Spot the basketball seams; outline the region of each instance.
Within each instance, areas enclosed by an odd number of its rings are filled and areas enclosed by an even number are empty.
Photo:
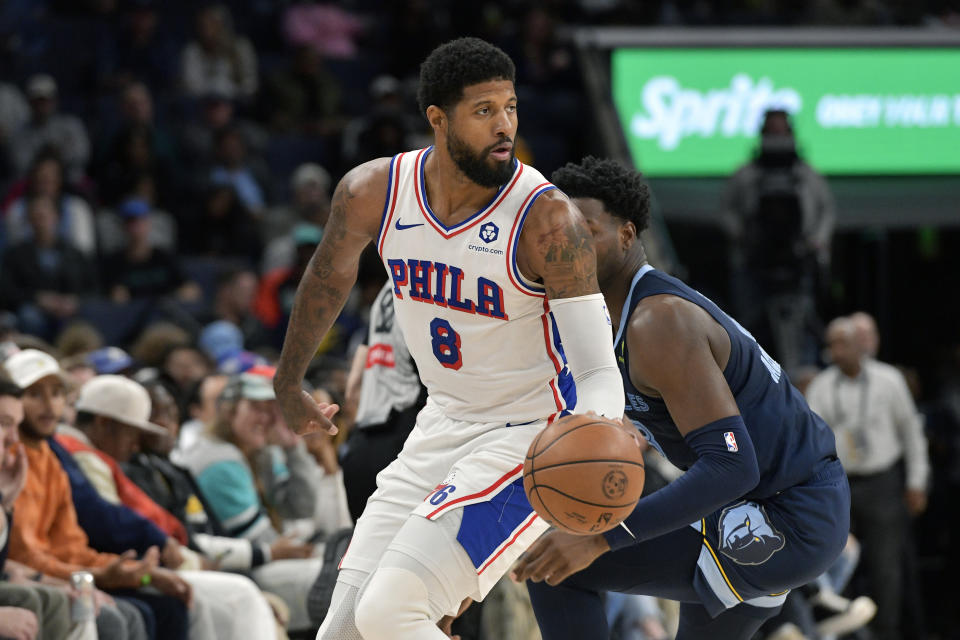
[[[527,456],[532,460],[546,451],[560,440],[569,434],[586,427],[594,425],[601,424],[616,427],[612,423],[604,420],[598,420],[582,424],[569,429],[560,434],[540,450],[535,452],[532,456]]]
[[[552,464],[534,469],[532,467],[529,473],[524,472],[523,477],[531,476],[536,472],[541,472],[550,469],[560,467],[583,464],[590,463],[611,463],[635,466],[645,469],[645,464],[616,458],[610,458],[608,459],[589,459],[575,460]]]
[[[581,499],[566,493],[550,485],[534,483],[531,488],[536,489],[539,497],[539,490],[541,487],[547,490],[550,490],[569,499],[582,504],[607,509],[618,509],[631,508],[635,505],[635,501],[631,501],[623,504],[608,504],[592,502]],[[546,503],[541,499],[541,503],[546,507]]]

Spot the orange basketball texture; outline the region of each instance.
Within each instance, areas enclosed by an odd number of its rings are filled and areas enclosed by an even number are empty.
[[[539,516],[556,528],[579,535],[597,534],[613,528],[631,513],[640,497],[644,482],[644,467],[638,432],[625,429],[620,424],[599,416],[574,414],[562,418],[543,430],[532,442],[525,459],[523,472],[524,488],[529,501]]]

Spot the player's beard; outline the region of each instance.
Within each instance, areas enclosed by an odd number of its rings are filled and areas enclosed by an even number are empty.
[[[450,130],[447,136],[447,150],[461,172],[469,179],[482,187],[497,188],[509,181],[514,172],[514,162],[515,158],[514,149],[511,147],[509,160],[501,161],[493,160],[490,165],[490,154],[493,149],[510,140],[505,138],[475,154],[467,143],[458,137]]]

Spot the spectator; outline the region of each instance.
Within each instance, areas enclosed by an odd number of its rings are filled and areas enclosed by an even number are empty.
[[[101,265],[102,285],[114,302],[123,303],[132,298],[172,296],[182,302],[195,302],[201,297],[201,290],[197,284],[187,279],[176,256],[154,245],[151,241],[152,213],[149,203],[141,200],[129,200],[120,207],[119,212],[124,221],[125,231],[127,240],[124,248],[106,255]]]
[[[213,308],[213,317],[217,320],[226,321],[240,328],[243,338],[243,345],[249,348],[259,346],[262,330],[260,323],[253,314],[253,305],[259,283],[256,274],[252,270],[240,269],[228,269],[219,275]]]
[[[331,202],[330,192],[331,176],[320,164],[306,163],[301,165],[295,170],[291,179],[292,202],[287,206],[276,207],[261,221],[264,234],[270,241],[265,250],[260,272],[268,273],[276,269],[290,267],[294,261],[295,247],[290,232],[294,226],[300,223],[307,223],[323,229],[329,217]]]
[[[161,437],[145,434],[141,438],[140,451],[123,467],[131,479],[167,510],[181,517],[191,536],[191,543],[209,557],[216,558],[222,570],[252,572],[262,589],[272,592],[285,590],[282,585],[273,584],[276,579],[282,579],[284,566],[310,571],[312,561],[298,564],[284,561],[305,557],[309,546],[291,542],[285,538],[279,538],[270,545],[261,545],[245,539],[226,538],[221,535],[226,530],[200,492],[195,479],[188,470],[171,462],[168,456],[177,437],[179,413],[172,397],[162,385],[155,383],[148,386],[154,409],[152,421],[167,428],[169,436]],[[278,565],[263,567],[268,563],[278,561]]]
[[[187,536],[183,523],[149,498],[121,470],[120,463],[128,461],[139,447],[141,433],[167,436],[165,429],[148,421],[151,411],[149,395],[141,385],[122,376],[106,375],[96,377],[83,386],[77,401],[78,429],[62,430],[55,439],[69,451],[104,499],[130,508],[156,524],[169,535],[161,557],[167,567],[178,568],[194,554],[177,543],[187,544]],[[179,575],[193,586],[195,594],[205,602],[211,628],[201,631],[196,620],[192,621],[191,636],[196,637],[248,638],[255,639],[267,637],[273,633],[273,616],[266,602],[252,583],[246,578],[215,571],[179,571]],[[199,569],[199,560],[191,563]]]
[[[182,153],[183,159],[188,166],[200,169],[208,169],[214,158],[215,138],[217,132],[229,128],[233,128],[239,130],[250,152],[259,155],[267,145],[268,137],[265,131],[257,124],[247,119],[238,116],[233,101],[222,94],[211,90],[204,93],[199,104],[200,112],[198,120],[187,122],[181,130],[178,148]]]
[[[340,88],[338,80],[324,68],[322,55],[314,48],[305,44],[294,47],[289,67],[270,76],[267,81],[264,92],[267,118],[270,125],[275,130],[313,135],[326,135],[334,132],[340,127],[339,116]]]
[[[279,437],[278,417],[270,376],[249,372],[231,378],[218,400],[216,420],[191,449],[184,451],[183,463],[195,477],[216,518],[224,524],[228,535],[244,538],[260,545],[272,545],[281,539],[281,516],[312,517],[316,503],[315,493],[305,469],[313,464],[301,443],[286,442],[283,458],[277,459],[267,448],[268,440],[277,437],[297,439],[288,432]],[[306,595],[322,564],[317,558],[309,565],[303,565],[301,560],[287,568],[298,572],[280,595],[291,608],[291,630],[310,626],[306,609]],[[312,545],[299,546],[302,559],[310,556]],[[284,567],[268,567],[262,571],[286,571]],[[258,476],[253,470],[263,472],[268,465],[266,476]]]
[[[120,198],[136,189],[141,178],[146,175],[151,177],[161,197],[172,199],[176,185],[175,174],[175,157],[172,139],[166,130],[156,122],[152,95],[143,82],[134,82],[124,87],[120,95],[120,119],[116,124],[112,123],[112,135],[105,142],[101,151],[96,173],[100,188],[100,196],[107,205],[115,205]]]
[[[18,426],[24,416],[20,399],[21,389],[8,380],[4,375],[0,375],[0,451],[6,452],[0,459],[0,493],[3,497],[0,512],[0,637],[18,637],[15,628],[23,630],[30,617],[19,607],[26,607],[38,622],[39,637],[58,639],[70,637],[75,640],[92,637],[104,640],[146,640],[146,633],[142,618],[136,608],[125,601],[116,601],[98,590],[94,595],[99,611],[95,621],[72,621],[70,605],[72,589],[67,581],[43,575],[14,560],[6,560],[10,527],[13,516],[13,507],[25,483],[27,470],[25,450],[19,440]]]
[[[853,324],[858,349],[869,359],[876,359],[879,352],[880,339],[876,322],[872,315],[862,311],[851,313],[849,318]]]
[[[94,220],[88,204],[82,198],[65,192],[63,181],[63,165],[56,152],[51,149],[45,149],[36,156],[26,181],[24,194],[12,202],[7,209],[5,230],[7,245],[31,238],[32,232],[27,216],[27,207],[29,200],[38,196],[50,198],[59,212],[59,221],[57,227],[57,236],[92,258],[96,247]]]
[[[245,207],[258,217],[262,215],[270,197],[271,186],[269,172],[263,162],[249,155],[246,143],[239,129],[232,127],[226,127],[215,134],[215,161],[210,171],[209,179],[213,184],[230,184]]]
[[[141,174],[133,191],[121,200],[116,209],[103,209],[98,213],[96,221],[99,253],[105,255],[124,249],[126,241],[124,218],[130,214],[129,207],[137,208],[145,205],[149,211],[150,223],[149,241],[154,246],[169,252],[175,252],[177,248],[178,234],[178,226],[174,217],[166,211],[156,207],[156,192],[154,180],[149,174]]]
[[[118,29],[108,29],[99,43],[97,50],[96,69],[101,87],[109,91],[137,79],[146,82],[154,93],[159,95],[171,85],[176,73],[177,52],[169,38],[165,37],[165,30],[159,28],[160,18],[156,7],[151,0],[140,0],[128,3]]]
[[[42,196],[31,198],[28,207],[28,221],[32,230],[31,237],[10,248],[3,256],[3,266],[0,275],[0,298],[6,308],[17,312],[21,328],[26,332],[49,339],[56,334],[61,324],[77,312],[80,296],[94,293],[97,286],[93,267],[88,258],[74,247],[57,237],[59,214],[52,199]]]
[[[781,109],[771,109],[764,114],[758,155],[754,160],[742,167],[730,178],[725,196],[725,224],[731,239],[732,294],[737,316],[749,330],[754,331],[761,342],[774,346],[774,355],[788,371],[816,361],[816,336],[810,334],[809,327],[816,327],[815,284],[829,268],[831,242],[836,214],[833,197],[824,178],[798,155],[793,129],[788,114]]]
[[[65,593],[9,582],[4,571],[8,552],[10,527],[13,516],[12,509],[25,483],[27,471],[26,454],[19,440],[18,427],[24,415],[20,400],[21,390],[4,377],[0,377],[0,637],[15,638],[33,638],[38,632],[47,637],[54,638],[66,637],[70,626],[69,601]]]
[[[195,17],[196,39],[184,47],[182,63],[182,78],[185,91],[190,95],[198,96],[213,89],[232,99],[246,100],[252,98],[258,89],[258,74],[256,53],[249,41],[234,32],[231,17],[225,5],[210,5],[199,10]]]
[[[13,168],[19,174],[26,172],[34,158],[41,149],[52,145],[64,160],[65,174],[68,183],[76,184],[83,178],[90,154],[90,143],[85,126],[76,116],[57,113],[58,90],[54,78],[46,74],[37,74],[28,78],[26,93],[31,109],[31,120],[11,136],[9,148]]]
[[[179,432],[176,447],[171,454],[173,460],[179,464],[183,464],[185,452],[191,449],[206,428],[214,423],[217,413],[217,400],[227,383],[229,376],[214,374],[205,376],[194,384],[186,396],[186,401],[177,405],[186,407],[182,414],[186,419],[182,424]]]
[[[212,372],[212,367],[209,360],[202,351],[192,344],[172,344],[162,358],[160,366],[161,380],[171,383],[169,386],[174,392],[175,397],[183,397],[200,380]]]
[[[0,82],[0,146],[4,145],[9,139],[12,134],[22,128],[30,119],[30,108],[19,88],[12,84]]]
[[[276,269],[266,274],[261,281],[255,304],[255,308],[258,318],[267,329],[282,329],[292,308],[293,297],[300,280],[323,234],[322,229],[314,225],[302,223],[294,228],[291,235],[295,249],[295,262],[289,267]]]
[[[125,590],[130,602],[155,623],[159,638],[186,639],[186,610],[183,604],[191,599],[189,586],[174,574],[156,567],[158,552],[156,548],[147,551],[141,560],[132,560],[133,552],[120,555],[98,552],[89,546],[87,535],[78,524],[68,477],[48,441],[56,430],[65,402],[65,387],[63,374],[55,360],[45,353],[29,349],[9,357],[3,365],[13,381],[24,390],[24,419],[18,431],[27,455],[28,471],[26,484],[16,503],[17,518],[11,529],[10,558],[50,576],[68,580],[72,571],[85,570],[92,572],[98,588],[106,590]],[[149,583],[169,596],[149,595],[135,590]]]
[[[202,208],[194,218],[182,222],[179,227],[181,236],[179,244],[182,251],[188,255],[245,259],[252,264],[258,264],[262,250],[262,244],[256,219],[241,201],[232,185],[226,182],[217,182],[210,185],[202,201]]]
[[[152,323],[144,329],[131,346],[130,353],[134,360],[146,367],[160,369],[163,365],[165,359],[175,348],[189,345],[191,341],[190,333],[183,328],[171,322],[160,321]]]
[[[369,92],[372,103],[368,112],[349,121],[345,127],[342,138],[342,154],[349,164],[352,158],[354,163],[376,158],[381,151],[393,156],[392,150],[399,146],[404,146],[404,150],[417,147],[414,135],[421,127],[422,121],[420,117],[409,113],[405,108],[401,84],[393,75],[379,75],[370,83]]]
[[[858,344],[854,322],[847,318],[837,318],[828,325],[826,336],[832,365],[813,379],[807,391],[808,404],[835,430],[838,454],[847,472],[851,488],[851,529],[863,545],[861,562],[868,585],[868,593],[877,604],[878,612],[872,624],[879,640],[888,640],[910,636],[910,630],[900,628],[903,575],[902,568],[910,516],[918,516],[926,507],[927,484],[930,471],[926,442],[921,421],[902,375],[896,368],[867,357]]]

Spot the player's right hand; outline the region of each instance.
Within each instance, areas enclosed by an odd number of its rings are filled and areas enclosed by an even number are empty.
[[[330,419],[339,411],[339,406],[335,404],[317,403],[307,391],[299,389],[294,393],[279,393],[277,399],[286,424],[295,432],[300,435],[305,435],[321,431],[334,435],[339,431]]]

